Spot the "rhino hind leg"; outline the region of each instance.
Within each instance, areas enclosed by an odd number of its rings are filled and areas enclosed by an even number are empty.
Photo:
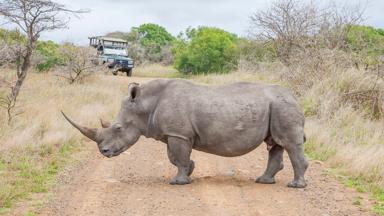
[[[270,129],[271,134],[274,141],[281,146],[286,150],[289,156],[294,172],[294,179],[286,186],[296,188],[303,188],[307,185],[305,180],[304,175],[308,166],[307,160],[304,154],[303,146],[305,138],[304,131],[304,117],[297,106],[293,104],[285,103],[280,104],[275,104],[276,106],[272,106],[271,114]]]
[[[293,145],[295,146],[291,146],[286,149],[288,153],[290,159],[294,170],[294,179],[287,185],[288,187],[297,188],[305,188],[307,185],[305,180],[304,177],[305,172],[308,166],[308,163],[304,155],[303,146],[304,145]]]
[[[182,139],[173,137],[169,137],[168,140],[168,149],[167,151],[170,162],[177,167],[178,171],[176,175],[170,182],[170,184],[175,185],[182,185],[191,183],[191,178],[189,177],[192,173],[194,168],[194,163],[191,159],[190,161],[190,156],[192,149],[191,145],[186,141]]]
[[[267,184],[274,184],[275,182],[275,178],[274,178],[277,172],[278,172],[284,168],[283,161],[283,155],[284,151],[283,147],[282,147],[274,142],[272,138],[264,140],[268,146],[272,146],[270,150],[269,148],[269,153],[268,164],[264,174],[256,179],[256,183]]]

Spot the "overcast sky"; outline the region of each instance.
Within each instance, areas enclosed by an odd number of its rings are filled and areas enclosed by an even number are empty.
[[[73,42],[79,44],[83,44],[87,43],[87,37],[101,35],[117,30],[122,31],[129,31],[131,27],[146,23],[155,23],[163,26],[170,32],[175,35],[189,26],[195,27],[203,25],[219,27],[242,36],[246,35],[249,24],[249,17],[253,12],[267,7],[271,1],[265,0],[195,0],[191,1],[175,0],[57,0],[73,9],[90,9],[91,13],[83,14],[80,19],[72,18],[69,24],[69,28],[52,32],[46,33],[42,35],[42,39],[49,40],[53,40],[57,42]],[[368,0],[368,4],[366,10],[366,15],[367,19],[364,23],[377,27],[384,28],[384,0]],[[360,0],[349,0],[348,3],[356,3]],[[338,2],[347,2],[343,0],[335,0]]]

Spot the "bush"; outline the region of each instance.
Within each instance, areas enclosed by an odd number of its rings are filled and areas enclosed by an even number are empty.
[[[39,71],[47,71],[52,68],[60,64],[60,55],[58,51],[60,46],[60,45],[52,41],[38,41],[36,47],[36,53],[34,53],[32,60],[32,65]],[[14,30],[8,30],[0,29],[0,52],[1,50],[0,56],[1,60],[0,61],[0,65],[12,63],[15,58],[16,52],[20,52],[20,47],[26,43],[26,37],[18,31]]]
[[[234,35],[223,30],[216,28],[202,27],[198,29],[190,29],[186,31],[187,38],[185,39],[179,38],[173,49],[175,56],[174,66],[180,71],[184,73],[200,73],[223,72],[227,72],[237,68],[239,56],[239,49],[236,43],[237,37]]]
[[[238,43],[238,45],[240,49],[240,54],[242,59],[247,61],[248,62],[258,63],[259,62],[273,62],[277,60],[277,55],[275,47],[274,48],[273,43],[269,42],[265,42],[261,40],[252,40],[245,38],[241,38]]]
[[[238,70],[252,72],[258,71],[262,65],[274,65],[270,63],[278,63],[277,53],[274,44],[271,42],[267,42],[260,40],[254,40],[247,38],[242,38],[238,41],[238,45],[240,50],[240,57],[239,61]]]
[[[60,45],[59,45],[52,41],[38,41],[36,51],[39,58],[40,58],[39,62],[36,66],[39,72],[40,71],[47,71],[51,69],[60,64],[61,60],[62,62],[59,51]]]
[[[9,66],[16,63],[18,58],[17,58],[24,50],[23,46],[25,45],[26,41],[26,37],[18,31],[16,30],[9,30],[1,29],[0,27],[0,66]]]
[[[60,49],[62,60],[62,64],[59,71],[60,73],[56,74],[56,75],[64,78],[71,84],[82,81],[88,76],[92,75],[94,71],[97,71],[96,66],[91,60],[95,54],[95,49],[88,47],[79,47],[72,44],[64,44]]]
[[[384,30],[380,29],[376,29],[372,27],[368,26],[353,25],[349,27],[346,39],[348,48],[351,53],[352,51],[355,66],[358,68],[361,66],[363,66],[365,70],[380,64],[380,57],[384,55]]]

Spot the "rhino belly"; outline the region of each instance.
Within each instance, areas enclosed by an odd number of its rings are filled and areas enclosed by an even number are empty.
[[[268,123],[263,126],[264,127],[243,128],[237,125],[233,127],[233,130],[227,130],[222,132],[215,130],[207,130],[198,137],[196,139],[193,148],[197,150],[213,154],[228,157],[233,157],[243,155],[253,150],[257,147],[263,142],[266,137],[268,133]]]

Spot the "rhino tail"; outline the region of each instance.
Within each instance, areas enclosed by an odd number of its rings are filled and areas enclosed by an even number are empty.
[[[305,134],[304,132],[303,139],[303,143],[305,143],[307,139]]]

